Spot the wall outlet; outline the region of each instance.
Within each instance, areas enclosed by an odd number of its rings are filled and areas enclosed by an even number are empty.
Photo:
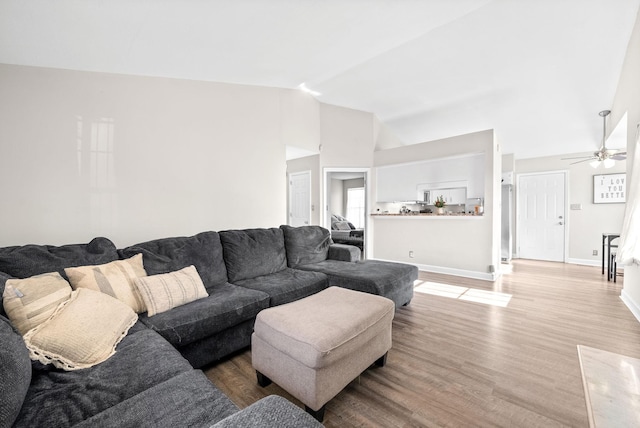
[[[414,253],[413,251],[409,251],[409,256],[410,258],[414,258]]]
[[[592,254],[593,256],[597,256],[598,254],[598,250],[593,250]]]

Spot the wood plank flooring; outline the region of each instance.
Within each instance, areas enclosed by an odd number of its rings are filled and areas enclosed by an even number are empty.
[[[547,262],[516,260],[512,262],[513,271],[492,282],[421,272],[419,280],[424,280],[512,294],[512,299],[506,308],[417,293],[409,306],[397,310],[393,324],[393,344],[385,367],[368,369],[327,404],[324,424],[328,427],[519,427],[589,426],[576,345],[583,345],[633,357],[640,358],[640,325],[620,299],[623,277],[616,283],[606,281],[599,268]],[[274,384],[262,389],[257,385],[249,349],[206,370],[206,375],[242,409],[268,394],[278,394],[303,407],[301,403]]]

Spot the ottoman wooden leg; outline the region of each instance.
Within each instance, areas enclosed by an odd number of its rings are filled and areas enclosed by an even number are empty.
[[[271,384],[273,382],[268,377],[256,370],[257,379],[259,386],[264,387],[265,387]]]
[[[324,404],[320,409],[316,411],[312,409],[305,405],[305,409],[307,413],[314,417],[317,421],[322,422],[324,417],[325,408]]]
[[[381,357],[377,360],[376,360],[375,364],[380,367],[384,367],[386,363],[388,352]]]

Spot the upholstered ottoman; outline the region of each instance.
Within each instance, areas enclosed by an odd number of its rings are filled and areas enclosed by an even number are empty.
[[[291,303],[262,310],[257,316],[252,337],[252,363],[261,386],[267,386],[272,380],[306,405],[306,410],[322,422],[325,404],[373,363],[383,367],[386,361],[386,355],[391,346],[391,327],[395,309],[393,301],[384,297],[337,287],[330,287],[318,293]]]

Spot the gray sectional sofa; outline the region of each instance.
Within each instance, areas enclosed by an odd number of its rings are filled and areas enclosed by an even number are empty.
[[[252,426],[259,421],[261,426],[320,426],[316,421],[299,408],[280,397],[268,397],[241,411],[198,370],[249,346],[256,315],[263,309],[297,300],[334,285],[389,297],[398,306],[408,304],[413,295],[413,282],[417,277],[417,268],[409,265],[375,261],[360,261],[360,251],[352,246],[333,244],[328,230],[315,226],[296,228],[282,226],[278,228],[202,232],[194,236],[158,239],[119,249],[107,238],[95,238],[90,243],[59,246],[34,245],[0,248],[0,293],[8,278],[26,278],[46,272],[58,272],[64,276],[64,268],[108,263],[142,253],[145,272],[150,275],[172,272],[191,265],[196,267],[209,296],[155,315],[139,314],[138,321],[119,344],[114,355],[104,362],[90,368],[67,372],[30,360],[24,343],[0,307],[0,340],[3,345],[0,351],[0,426],[226,426]]]

